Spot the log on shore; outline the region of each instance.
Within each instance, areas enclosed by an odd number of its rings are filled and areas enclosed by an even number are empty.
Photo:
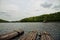
[[[14,37],[19,36],[17,35],[21,35],[25,32],[22,30],[16,30],[18,31],[14,30],[16,31],[11,32],[1,35],[0,36],[0,40],[8,40],[13,38]]]
[[[41,40],[54,40],[52,36],[47,32],[43,32],[42,34],[41,32]]]
[[[24,35],[20,38],[17,40],[36,40],[37,34],[37,32],[36,31],[32,31],[30,32],[25,35]]]

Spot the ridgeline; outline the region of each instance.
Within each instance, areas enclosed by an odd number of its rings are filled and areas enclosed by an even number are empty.
[[[60,22],[60,12],[56,12],[51,14],[46,14],[38,16],[31,17],[27,18],[25,18],[19,21],[20,22]]]

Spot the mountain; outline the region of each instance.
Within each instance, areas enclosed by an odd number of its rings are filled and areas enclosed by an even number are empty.
[[[19,20],[19,22],[60,22],[60,12],[54,12],[56,13],[46,14],[38,16],[31,17],[22,19],[23,20]]]

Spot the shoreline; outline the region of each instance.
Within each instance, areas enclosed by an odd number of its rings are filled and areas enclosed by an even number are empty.
[[[60,22],[0,22],[1,23],[60,23]]]

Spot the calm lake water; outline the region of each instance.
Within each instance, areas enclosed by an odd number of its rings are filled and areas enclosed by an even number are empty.
[[[55,40],[60,40],[60,23],[56,22],[50,23],[44,23],[40,22],[42,23],[0,23],[0,35],[5,33],[10,32],[14,30],[22,29],[23,30],[26,32],[34,30],[37,30],[39,32],[46,31],[50,33],[53,37]],[[15,39],[14,38],[14,40],[15,40]]]

